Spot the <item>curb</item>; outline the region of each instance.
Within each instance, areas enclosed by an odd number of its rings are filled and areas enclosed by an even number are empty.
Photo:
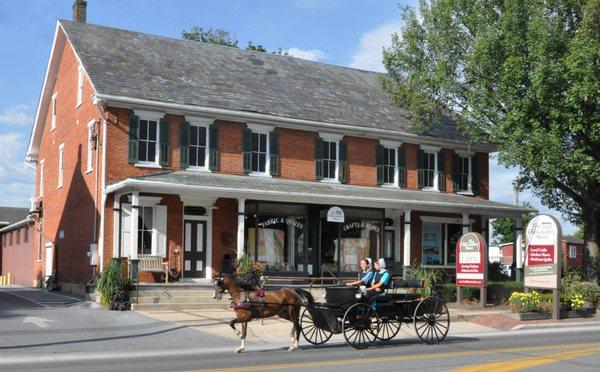
[[[583,327],[596,326],[600,326],[600,321],[595,321],[591,322],[581,322],[559,323],[552,323],[532,324],[528,324],[520,325],[513,327],[510,331],[522,330],[535,329],[561,328]]]

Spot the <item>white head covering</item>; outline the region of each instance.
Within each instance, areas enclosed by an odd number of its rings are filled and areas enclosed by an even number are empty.
[[[370,258],[365,258],[365,262],[366,261],[368,265],[368,269],[371,269],[372,267],[372,259]]]
[[[382,269],[385,269],[386,268],[386,264],[384,259],[383,258],[379,258],[378,261],[379,264]]]

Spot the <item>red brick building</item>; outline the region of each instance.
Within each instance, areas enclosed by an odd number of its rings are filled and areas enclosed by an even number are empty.
[[[38,286],[42,276],[41,269],[41,261],[32,239],[34,232],[34,224],[27,217],[30,211],[26,208],[0,207],[0,276],[4,276],[6,281],[10,276],[10,284],[14,284],[26,286]]]
[[[85,284],[91,277],[91,262],[101,268],[115,256],[135,260],[145,256],[157,256],[183,272],[183,280],[207,280],[222,269],[224,256],[246,252],[261,262],[271,275],[319,275],[324,272],[354,270],[362,256],[386,257],[397,270],[416,261],[431,267],[454,269],[454,243],[463,230],[485,231],[489,217],[519,217],[529,209],[488,201],[488,159],[495,146],[488,143],[471,144],[448,117],[429,133],[420,136],[410,133],[402,110],[393,105],[380,88],[377,73],[275,55],[61,20],[57,25],[52,51],[26,160],[37,165],[37,191],[43,228],[35,238],[54,251],[59,283]],[[340,206],[346,216],[342,224],[326,221],[329,207]],[[142,280],[159,280],[144,273]]]

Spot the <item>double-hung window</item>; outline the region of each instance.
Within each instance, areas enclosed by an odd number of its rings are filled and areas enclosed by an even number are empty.
[[[152,254],[153,230],[153,207],[143,206],[137,208],[139,212],[138,218],[138,254]]]
[[[323,180],[337,180],[338,152],[338,145],[337,141],[331,141],[323,140]]]
[[[39,163],[39,181],[40,179],[39,186],[39,197],[42,197],[44,193],[44,169],[45,159],[41,159]]]
[[[143,163],[156,163],[157,161],[158,126],[158,120],[151,120],[139,119],[139,137],[138,144],[139,148],[138,153],[138,162]]]
[[[190,124],[189,139],[189,167],[195,169],[207,169],[207,161],[209,152],[208,135],[208,127],[192,123]]]
[[[94,128],[95,120],[91,120],[87,126],[87,136],[88,140],[87,151],[87,162],[86,173],[93,171],[93,153],[96,147],[96,137],[94,134]]]
[[[471,152],[457,150],[454,155],[453,162],[453,181],[454,185],[453,188],[455,192],[470,194],[474,191],[473,185],[474,183],[474,171],[476,166],[473,161],[473,153]]]
[[[395,148],[385,148],[384,146],[383,153],[383,181],[384,185],[397,185],[396,175],[397,159],[397,155],[396,157],[397,152]]]
[[[273,127],[259,124],[254,124],[248,123],[243,135],[243,163],[244,173],[252,175],[265,176],[275,176],[279,175],[279,154],[277,133]]]
[[[436,153],[423,151],[422,154],[422,160],[423,168],[421,169],[422,175],[422,187],[425,189],[435,189],[437,182],[436,183],[437,177],[437,160]]]
[[[267,168],[268,154],[268,137],[266,133],[258,133],[252,132],[252,150],[251,165],[251,169],[253,173],[265,173]]]
[[[569,258],[575,259],[576,257],[577,259],[577,247],[574,245],[570,245],[569,248]]]

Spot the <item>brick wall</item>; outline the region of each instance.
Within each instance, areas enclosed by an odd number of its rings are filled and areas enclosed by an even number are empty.
[[[11,284],[30,286],[37,284],[38,279],[37,265],[37,251],[34,244],[34,225],[22,227],[0,234],[0,275],[4,275],[11,274]],[[27,241],[25,241],[25,231],[27,228]],[[19,234],[18,244],[17,242],[17,234]],[[12,244],[11,242],[10,235],[12,235]]]
[[[404,144],[402,145],[405,149],[406,160],[407,174],[407,188],[413,190],[418,190],[417,162],[417,154],[419,149],[418,145],[410,144]]]
[[[212,261],[213,277],[219,272],[223,271],[222,262],[225,254],[235,255],[237,244],[237,201],[234,199],[219,198],[216,202],[217,209],[213,210],[212,247]]]
[[[220,142],[220,168],[219,173],[235,174],[239,175],[243,174],[242,136],[243,135],[243,131],[246,126],[245,124],[218,120],[216,122],[219,128]]]
[[[95,206],[95,201],[100,199],[102,174],[96,174],[102,170],[96,168],[96,157],[102,154],[103,137],[100,124],[95,125],[98,136],[98,145],[93,157],[93,170],[87,173],[87,125],[92,119],[100,123],[100,112],[92,103],[93,88],[87,77],[84,77],[83,92],[83,104],[76,108],[78,66],[78,62],[69,42],[67,42],[60,63],[54,88],[57,109],[56,130],[51,130],[52,111],[50,102],[39,150],[39,159],[44,159],[44,194],[42,198],[44,209],[43,213],[44,219],[42,245],[48,242],[55,243],[57,264],[57,281],[71,283],[86,283],[91,277],[91,270],[87,254],[90,243],[95,242],[94,217],[99,227],[99,210]],[[63,188],[58,189],[58,158],[59,146],[65,143]],[[36,181],[36,196],[39,195],[40,181],[40,167],[38,166]],[[36,235],[34,242],[36,248],[40,241],[40,237]],[[42,262],[46,259],[44,248]],[[64,238],[58,237],[62,230]]]
[[[378,140],[374,139],[345,136],[344,139],[347,143],[347,155],[349,176],[348,179],[349,184],[365,186],[377,186],[376,153],[376,145],[378,144]]]
[[[308,131],[304,131],[281,128],[276,128],[279,137],[280,169],[280,174],[281,178],[309,181],[313,181],[316,179],[314,158],[315,150],[315,143],[319,133]]]

